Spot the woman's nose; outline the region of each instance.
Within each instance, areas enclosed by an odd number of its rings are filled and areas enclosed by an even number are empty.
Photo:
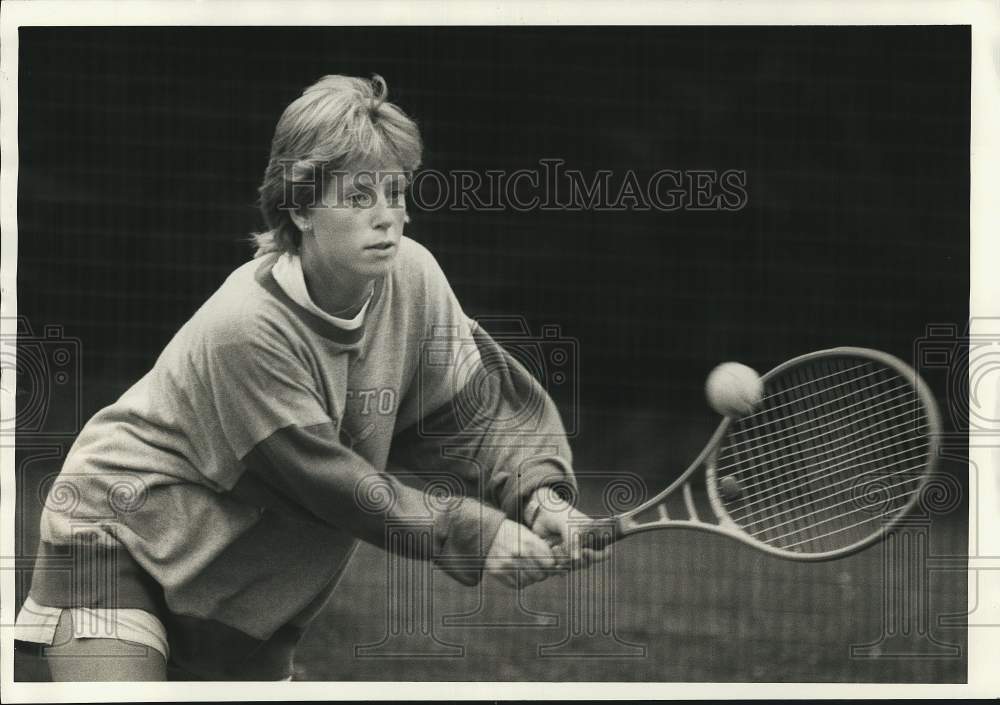
[[[390,226],[392,222],[390,205],[383,194],[378,194],[372,209],[372,224],[375,229],[384,229]]]

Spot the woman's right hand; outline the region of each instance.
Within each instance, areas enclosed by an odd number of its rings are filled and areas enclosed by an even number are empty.
[[[485,565],[486,572],[508,587],[522,587],[542,580],[554,574],[557,562],[552,550],[548,543],[522,524],[506,519],[502,524],[487,554]]]

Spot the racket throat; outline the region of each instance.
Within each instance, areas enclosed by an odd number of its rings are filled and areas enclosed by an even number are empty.
[[[720,522],[712,508],[704,482],[688,481],[677,487],[669,494],[654,505],[621,515],[620,522],[622,531],[627,534],[648,529],[682,525],[696,525],[719,526]]]

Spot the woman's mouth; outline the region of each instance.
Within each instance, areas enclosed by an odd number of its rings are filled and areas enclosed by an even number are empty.
[[[391,241],[386,241],[367,246],[365,249],[373,252],[377,254],[386,255],[392,253],[395,248],[395,243]]]

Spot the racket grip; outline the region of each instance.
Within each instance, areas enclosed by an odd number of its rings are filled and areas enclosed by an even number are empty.
[[[580,528],[581,542],[583,547],[598,550],[602,549],[623,537],[619,521],[616,517],[593,519],[589,524]]]
[[[581,548],[597,551],[602,550],[623,536],[620,530],[620,524],[615,517],[593,520],[577,529],[581,538]],[[563,543],[556,543],[557,539],[550,539],[550,545],[558,566],[562,568],[573,567],[577,565],[570,557],[569,548]]]
[[[618,520],[614,517],[595,519],[577,529],[581,538],[581,547],[599,551],[623,537]],[[568,555],[566,546],[562,543],[552,544],[553,550],[558,549]]]

